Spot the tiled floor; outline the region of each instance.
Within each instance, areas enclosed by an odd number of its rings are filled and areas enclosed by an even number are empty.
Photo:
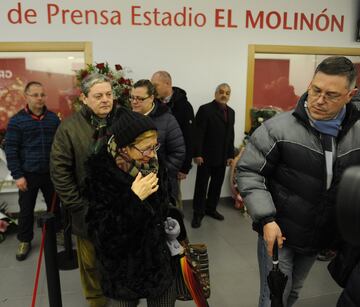
[[[190,228],[191,212],[191,203],[185,203],[185,209],[186,223],[190,240],[194,242],[207,242],[211,269],[211,281],[212,293],[209,301],[210,307],[257,307],[258,285],[258,272],[256,256],[256,234],[251,229],[251,221],[233,209],[230,202],[223,200],[218,209],[225,215],[225,221],[221,222],[205,217],[201,229],[194,229]],[[40,231],[36,230],[36,238],[33,242],[33,249],[27,260],[22,262],[16,262],[15,255],[17,243],[15,235],[9,236],[0,246],[0,306],[22,307],[31,305],[34,280],[40,242]],[[335,306],[340,290],[328,275],[326,267],[327,263],[317,262],[306,282],[299,301],[295,306],[302,307],[328,307]],[[63,307],[81,307],[86,305],[82,295],[78,270],[60,272]],[[42,307],[49,306],[47,295],[47,289],[44,265],[42,265],[36,307]],[[194,306],[193,302],[177,302],[176,306]],[[140,306],[146,306],[146,302],[141,301]]]

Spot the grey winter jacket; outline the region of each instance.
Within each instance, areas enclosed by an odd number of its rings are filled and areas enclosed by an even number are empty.
[[[308,94],[304,94],[300,99],[295,110],[281,114],[268,120],[253,133],[243,155],[237,165],[237,180],[239,189],[254,223],[254,229],[261,234],[263,225],[271,221],[276,221],[286,238],[285,245],[303,254],[314,254],[324,247],[329,247],[337,233],[334,208],[336,193],[340,178],[344,170],[350,166],[360,164],[360,124],[358,120],[360,116],[359,106],[353,101],[347,104],[345,117],[340,133],[336,140],[336,149],[332,183],[330,188],[326,191],[326,172],[324,151],[322,145],[321,135],[309,124],[304,105]]]

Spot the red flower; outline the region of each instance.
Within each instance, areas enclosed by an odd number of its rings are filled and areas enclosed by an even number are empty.
[[[83,79],[90,73],[86,70],[83,70],[81,73],[81,79]]]
[[[105,64],[103,63],[98,63],[97,65],[96,63],[96,69],[97,67],[100,71],[101,70],[105,68]]]
[[[122,76],[118,81],[119,84],[125,84],[126,82],[126,81]]]
[[[123,92],[124,95],[128,95],[129,93],[129,89],[125,88]]]
[[[116,64],[115,67],[116,70],[119,71],[123,69],[121,65],[120,64]]]
[[[131,80],[130,79],[126,79],[126,84],[130,86],[131,86]]]

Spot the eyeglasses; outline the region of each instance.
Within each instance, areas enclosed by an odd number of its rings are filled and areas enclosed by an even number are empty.
[[[151,96],[144,97],[132,96],[130,96],[129,99],[131,101],[138,101],[143,102]]]
[[[145,150],[141,150],[134,145],[131,146],[134,148],[142,154],[142,156],[148,156],[153,152],[157,152],[159,149],[161,144],[159,143]]]
[[[331,93],[323,93],[322,90],[316,87],[310,87],[308,91],[309,96],[310,96],[317,99],[322,96],[324,100],[324,101],[331,102],[338,102],[339,99],[343,96],[347,94]]]
[[[34,98],[40,98],[38,97],[45,98],[46,96],[46,94],[42,93],[42,94],[35,93],[37,94],[26,94],[26,95],[31,97]]]

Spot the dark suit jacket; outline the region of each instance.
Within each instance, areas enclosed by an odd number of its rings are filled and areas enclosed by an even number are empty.
[[[215,100],[211,102],[200,106],[195,119],[197,131],[194,154],[194,157],[204,157],[204,163],[210,166],[218,166],[225,165],[227,159],[234,157],[234,131],[235,113],[233,109],[227,106],[227,121],[225,121],[223,112],[220,108]]]

